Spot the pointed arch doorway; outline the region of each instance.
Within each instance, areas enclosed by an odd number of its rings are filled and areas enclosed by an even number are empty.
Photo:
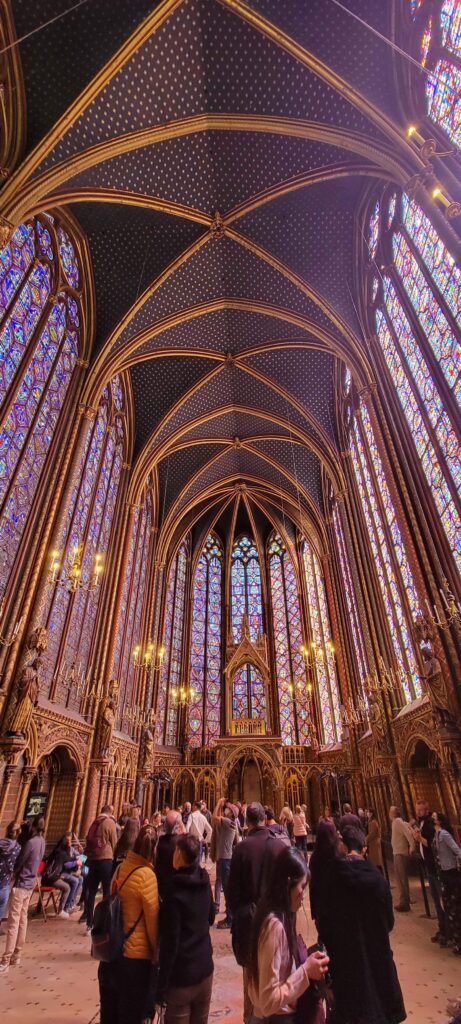
[[[265,805],[273,805],[276,793],[276,784],[273,774],[265,763],[255,755],[246,753],[241,756],[235,763],[229,776],[228,786],[229,798],[234,802],[240,801],[248,803],[257,801]]]

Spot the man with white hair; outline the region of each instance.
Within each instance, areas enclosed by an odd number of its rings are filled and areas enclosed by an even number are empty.
[[[177,841],[180,835],[185,833],[185,829],[179,812],[169,810],[165,817],[164,826],[164,834],[159,837],[157,845],[155,863],[155,870],[160,898],[163,900],[166,894],[174,872],[173,863],[173,856]]]

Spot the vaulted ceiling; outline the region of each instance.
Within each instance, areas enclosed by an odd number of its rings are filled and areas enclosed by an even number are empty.
[[[341,486],[336,400],[340,362],[347,362],[362,385],[369,373],[360,314],[357,277],[358,212],[373,179],[404,181],[415,169],[414,154],[406,140],[397,85],[395,53],[380,35],[393,36],[394,0],[164,0],[89,0],[65,15],[69,0],[11,0],[18,38],[55,16],[65,14],[18,44],[26,99],[22,161],[4,188],[3,213],[13,221],[30,212],[58,207],[68,209],[87,237],[94,281],[95,332],[85,397],[90,401],[113,372],[127,370],[131,376],[136,423],[133,487],[140,486],[149,471],[158,474],[159,515],[171,524],[191,521],[213,506],[216,519],[235,487],[244,484],[266,516],[280,515],[321,523],[325,478]]]

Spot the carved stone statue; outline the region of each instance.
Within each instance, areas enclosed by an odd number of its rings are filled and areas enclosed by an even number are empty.
[[[429,696],[434,710],[440,724],[445,727],[449,726],[454,724],[454,717],[450,705],[446,687],[444,682],[441,664],[439,660],[429,646],[423,646],[421,649],[423,660],[423,673],[421,678],[427,685]]]
[[[369,703],[370,725],[372,735],[378,750],[382,750],[385,745],[385,737],[386,733],[382,707],[380,698],[378,693],[373,691],[369,693]]]
[[[104,758],[109,756],[113,733],[115,725],[118,696],[118,689],[119,685],[117,680],[114,679],[110,681],[106,695],[101,701],[98,728],[99,735],[97,746],[97,753],[100,757]]]
[[[48,631],[45,627],[37,626],[30,635],[28,641],[28,646],[29,650],[35,650],[39,657],[48,649]]]
[[[154,751],[154,734],[150,724],[144,729],[143,736],[142,759],[141,764],[142,770],[152,765],[152,759]]]
[[[21,671],[16,684],[15,693],[16,699],[7,731],[9,735],[19,735],[26,736],[30,723],[33,711],[38,701],[39,689],[39,671],[42,663],[40,658],[35,658],[30,664],[25,666]]]

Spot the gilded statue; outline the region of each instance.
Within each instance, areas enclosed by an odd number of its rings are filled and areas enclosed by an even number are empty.
[[[115,726],[118,696],[118,681],[114,679],[110,681],[106,694],[101,701],[99,715],[97,752],[100,757],[105,758],[109,756],[112,739]]]
[[[421,652],[423,660],[423,671],[421,678],[427,685],[430,700],[440,724],[445,727],[449,726],[454,724],[454,717],[450,706],[446,687],[444,682],[441,664],[431,647],[426,645],[421,647]]]
[[[26,737],[34,708],[38,704],[39,688],[39,672],[42,662],[38,656],[21,670],[15,688],[15,702],[7,731],[9,735],[19,735]]]

